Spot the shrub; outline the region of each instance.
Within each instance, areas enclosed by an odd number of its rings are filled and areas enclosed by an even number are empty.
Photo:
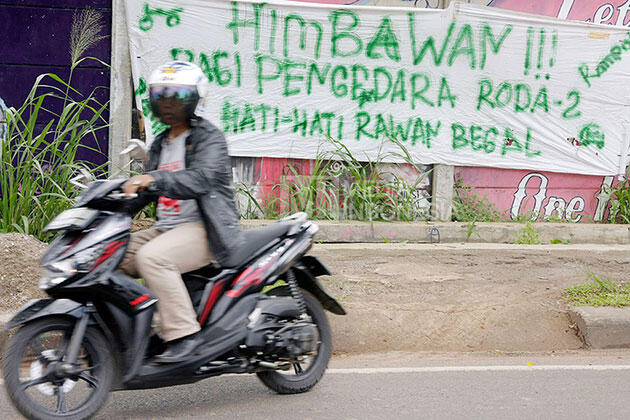
[[[488,200],[487,196],[480,197],[474,192],[474,188],[464,184],[461,178],[456,178],[454,186],[455,194],[452,205],[453,210],[452,221],[467,222],[497,222],[503,219],[500,212],[496,209],[495,205]]]

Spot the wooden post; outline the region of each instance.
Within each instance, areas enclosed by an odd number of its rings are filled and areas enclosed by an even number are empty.
[[[112,0],[112,18],[110,86],[109,145],[108,151],[109,155],[109,177],[124,176],[123,169],[129,169],[125,167],[129,160],[128,157],[120,156],[120,152],[126,147],[127,142],[131,136],[132,100],[133,93],[129,43],[126,20],[125,5],[125,0]]]

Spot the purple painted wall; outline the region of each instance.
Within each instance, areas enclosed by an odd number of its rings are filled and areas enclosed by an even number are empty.
[[[67,81],[71,62],[70,53],[70,35],[73,15],[84,9],[91,8],[101,12],[104,26],[102,34],[107,36],[83,55],[96,57],[105,62],[109,62],[111,47],[111,0],[0,0],[0,96],[9,107],[19,107],[30,90],[37,76],[43,73],[54,73]],[[97,92],[97,99],[104,102],[109,99],[109,68],[95,61],[89,60],[80,65],[74,72],[72,82],[73,87],[81,92],[88,94],[98,86],[103,86]],[[103,130],[98,136],[98,142],[85,145],[100,149],[103,153],[84,151],[79,155],[79,159],[86,159],[98,164],[106,162],[108,146],[107,131]]]

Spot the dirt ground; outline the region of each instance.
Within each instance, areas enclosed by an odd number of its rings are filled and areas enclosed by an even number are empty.
[[[325,281],[326,288],[339,299],[349,314],[344,317],[329,315],[335,334],[335,352],[427,351],[545,351],[578,349],[583,346],[566,314],[568,306],[563,291],[569,286],[587,281],[586,269],[600,276],[606,276],[615,281],[626,280],[630,264],[630,247],[562,245],[541,246],[486,244],[467,245],[393,244],[327,244],[315,246],[312,252],[327,263],[334,275]]]
[[[39,290],[38,285],[41,271],[39,261],[42,253],[47,245],[30,236],[13,233],[11,234],[0,234],[0,312],[14,311],[30,299],[37,297],[44,297],[44,293]]]
[[[630,247],[563,245],[540,246],[487,244],[316,244],[311,253],[321,258],[333,272],[333,276],[321,278],[326,288],[349,311],[347,316],[328,315],[334,330],[335,353],[357,353],[391,351],[543,351],[579,349],[582,345],[566,315],[567,305],[563,292],[567,287],[587,280],[586,269],[600,276],[606,276],[615,281],[625,281],[630,265]],[[17,234],[0,235],[0,312],[13,311],[31,298],[43,296],[38,289],[39,258],[46,245],[30,237]]]

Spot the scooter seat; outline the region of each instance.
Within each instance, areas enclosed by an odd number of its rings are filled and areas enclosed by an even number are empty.
[[[224,268],[231,268],[239,266],[245,263],[266,245],[279,238],[285,236],[294,224],[294,222],[277,222],[266,226],[258,228],[244,230],[242,233],[243,237],[243,245],[230,255],[229,260],[221,265]]]

